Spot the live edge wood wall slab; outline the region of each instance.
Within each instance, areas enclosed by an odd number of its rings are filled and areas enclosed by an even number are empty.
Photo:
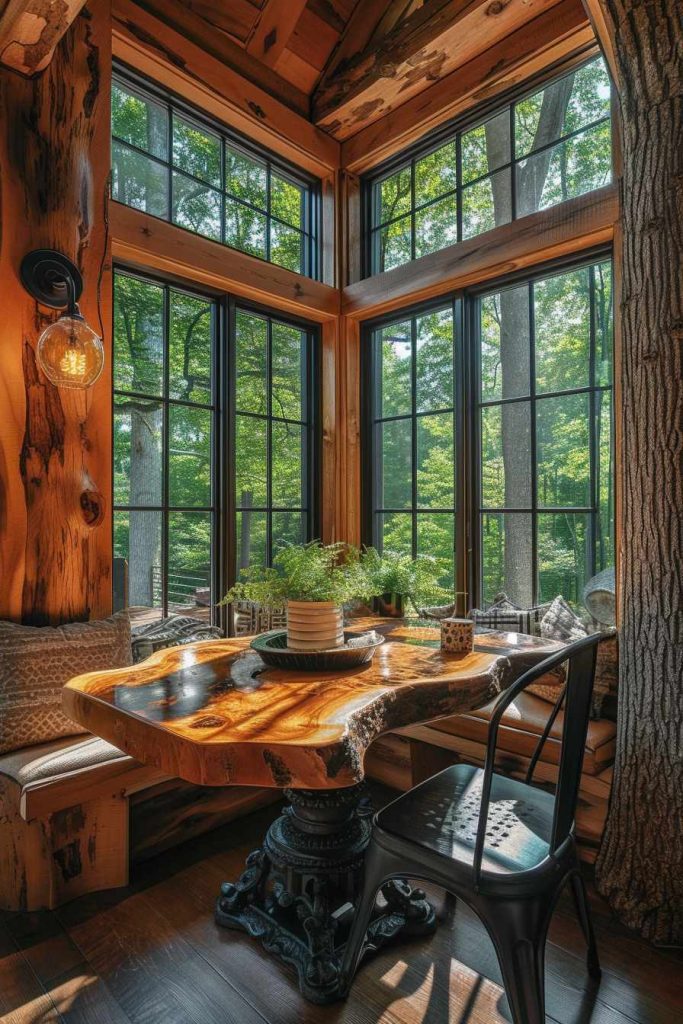
[[[26,79],[0,68],[0,274],[2,301],[0,332],[0,617],[38,624],[84,619],[109,613],[111,605],[111,273],[106,214],[110,153],[110,116],[111,20],[107,2],[92,3],[81,12],[59,43],[49,67],[35,79]],[[105,371],[94,388],[87,392],[58,390],[47,382],[35,362],[38,335],[57,313],[37,305],[18,280],[21,258],[30,250],[43,247],[59,249],[79,265],[85,284],[80,307],[91,326],[105,337]]]

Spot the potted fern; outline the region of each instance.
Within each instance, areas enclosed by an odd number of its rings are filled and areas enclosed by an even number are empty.
[[[405,613],[408,599],[416,609],[418,604],[443,601],[452,597],[438,582],[438,577],[444,573],[445,565],[443,561],[428,555],[419,555],[414,558],[408,555],[389,551],[380,555],[376,550],[371,548],[366,553],[366,569],[370,577],[378,612],[383,616],[402,617]]]
[[[353,599],[368,600],[372,595],[372,584],[367,569],[367,557],[356,549],[342,543],[327,545],[315,541],[305,545],[284,547],[274,558],[272,567],[252,566],[242,571],[240,580],[229,590],[221,603],[227,604],[237,601],[250,601],[275,611],[287,610],[287,646],[296,650],[324,650],[342,645],[344,641],[342,604]]]

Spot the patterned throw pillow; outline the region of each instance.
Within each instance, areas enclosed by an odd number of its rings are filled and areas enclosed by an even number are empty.
[[[574,611],[563,597],[559,596],[548,606],[540,625],[540,633],[542,637],[561,641],[567,643],[580,639],[588,635],[588,631],[583,621]]]
[[[548,610],[550,606],[546,604],[524,609],[510,602],[506,594],[502,593],[495,597],[491,606],[486,610],[472,609],[471,615],[477,627],[511,631],[534,635],[539,635],[541,621]]]
[[[70,624],[58,627],[30,627],[0,620],[0,754],[32,745],[86,732],[63,713],[61,705],[61,689],[72,677],[86,672],[125,667],[132,663],[130,623],[127,612],[119,612],[110,618],[97,621]]]

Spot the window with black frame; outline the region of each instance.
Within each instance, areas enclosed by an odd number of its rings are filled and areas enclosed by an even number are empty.
[[[186,106],[120,70],[114,75],[112,87],[112,197],[120,202],[169,221],[188,230],[309,277],[318,276],[318,182]]]
[[[474,324],[477,338],[478,496],[478,536],[479,600],[485,603],[502,591],[516,604],[526,607],[562,596],[571,603],[580,604],[584,585],[595,572],[614,564],[613,418],[612,405],[612,261],[605,259],[518,283],[482,295],[475,303]]]
[[[133,616],[147,622],[170,613],[187,614],[210,620],[216,595],[213,573],[217,513],[214,462],[216,412],[214,355],[217,314],[215,301],[144,277],[116,271],[114,279],[114,436],[114,607],[130,607]]]
[[[604,61],[598,57],[470,126],[439,133],[438,138],[422,143],[373,175],[366,184],[366,273],[382,272],[527,215],[545,209],[605,185],[611,180],[612,155],[611,144],[610,83]]]
[[[250,564],[271,564],[273,557],[284,545],[306,542],[317,535],[313,484],[316,459],[316,439],[315,336],[310,328],[248,308],[237,306],[234,311],[234,476],[236,519],[236,573]]]
[[[457,433],[456,396],[462,385],[460,346],[456,342],[455,304],[450,303],[383,324],[371,331],[367,346],[369,391],[368,396],[369,429],[366,434],[365,466],[369,519],[366,525],[366,539],[380,550],[412,554],[428,554],[438,559],[439,584],[452,593],[455,588],[455,547],[457,476]]]

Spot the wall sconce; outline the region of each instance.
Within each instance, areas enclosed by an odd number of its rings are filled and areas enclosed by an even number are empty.
[[[23,258],[20,269],[21,282],[30,295],[44,305],[65,310],[60,317],[43,331],[38,341],[37,360],[48,379],[56,386],[75,389],[85,389],[94,384],[101,374],[104,364],[104,351],[101,338],[90,328],[80,312],[77,302],[82,292],[83,283],[81,274],[73,262],[57,251],[43,249],[30,252]]]

